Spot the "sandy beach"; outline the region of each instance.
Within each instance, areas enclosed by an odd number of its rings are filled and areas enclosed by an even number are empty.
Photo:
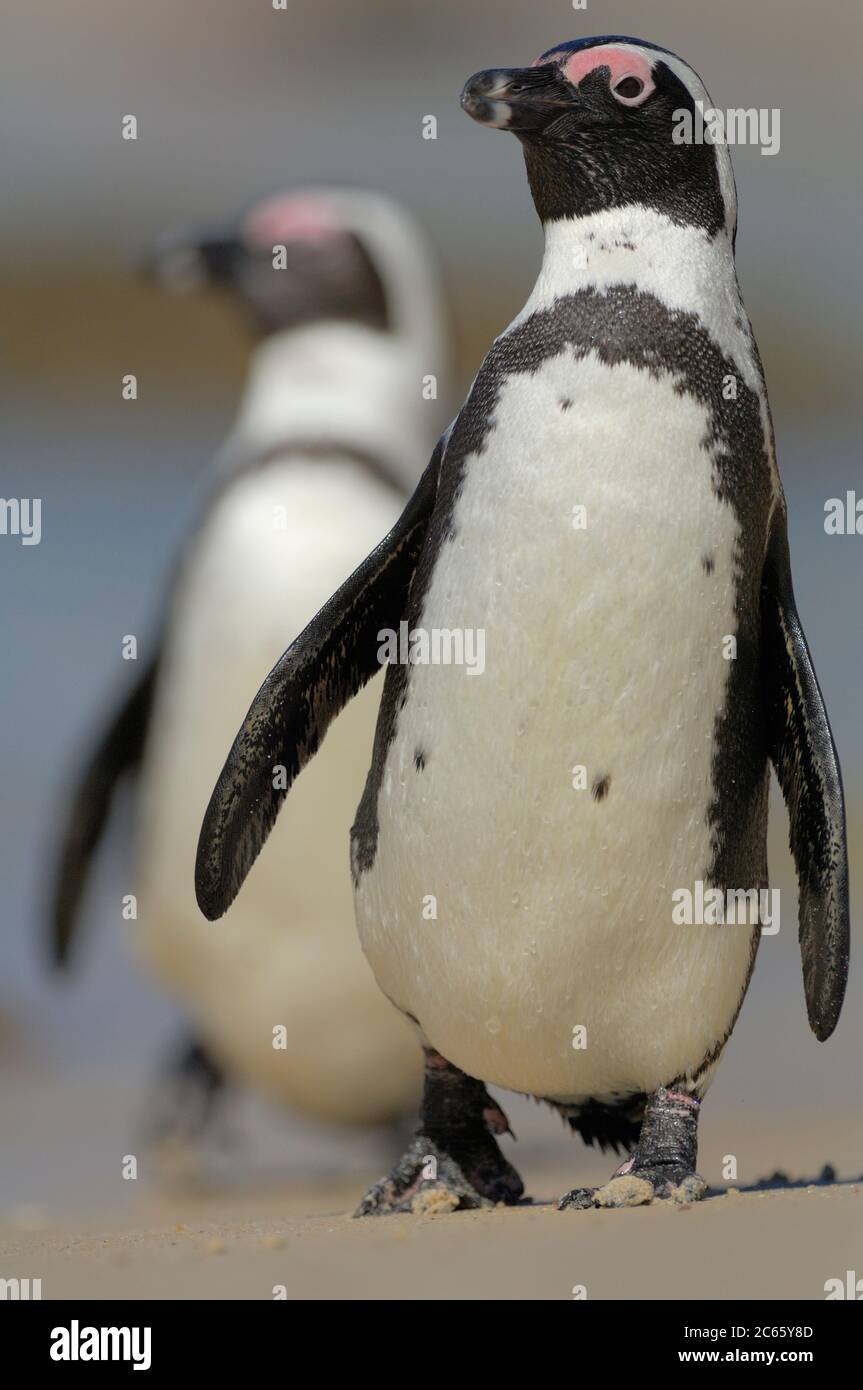
[[[362,1191],[386,1166],[373,1147],[335,1145],[309,1135],[283,1146],[284,1175],[247,1165],[199,1187],[166,1191],[153,1182],[122,1183],[94,1164],[73,1183],[74,1133],[66,1137],[66,1200],[34,1200],[6,1207],[0,1219],[0,1277],[41,1280],[42,1299],[536,1300],[609,1299],[825,1299],[825,1281],[863,1268],[863,1127],[857,1114],[846,1123],[827,1113],[767,1115],[769,1122],[760,1128],[746,1106],[727,1101],[706,1114],[699,1167],[711,1183],[711,1196],[687,1208],[665,1202],[626,1210],[557,1211],[556,1198],[573,1185],[604,1182],[615,1163],[573,1141],[547,1110],[519,1097],[503,1097],[519,1142],[505,1141],[507,1153],[521,1170],[532,1204],[513,1209],[353,1220],[350,1215]],[[35,1119],[44,1117],[46,1145],[59,1107],[77,1115],[80,1129],[98,1133],[102,1109],[118,1121],[110,1087],[103,1085],[87,1107],[42,1089],[30,1079],[20,1121],[29,1127],[34,1181],[27,1191],[49,1193],[34,1171],[45,1145],[36,1140]],[[727,1154],[741,1155],[738,1182],[717,1181]],[[752,1190],[780,1168],[796,1186]],[[836,1182],[817,1182],[827,1161],[834,1165]]]
[[[120,1220],[71,1221],[39,1232],[3,1231],[4,1264],[20,1278],[41,1278],[43,1298],[126,1299],[452,1300],[691,1299],[823,1299],[825,1282],[860,1266],[863,1184],[719,1195],[687,1209],[663,1202],[641,1209],[563,1213],[548,1199],[528,1207],[430,1217],[399,1216],[356,1222],[348,1214],[354,1194],[348,1190],[292,1188],[238,1200],[197,1199],[154,1202]]]

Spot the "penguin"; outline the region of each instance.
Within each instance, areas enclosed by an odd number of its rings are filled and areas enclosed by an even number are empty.
[[[356,1215],[519,1202],[524,1185],[497,1142],[509,1126],[487,1083],[549,1101],[586,1141],[627,1155],[607,1185],[569,1190],[557,1205],[575,1209],[704,1195],[696,1168],[698,1113],[747,991],[761,934],[759,911],[704,913],[704,924],[679,921],[680,893],[755,896],[765,891],[769,766],[775,767],[788,809],[799,887],[800,944],[808,1019],[818,1040],[829,1038],[839,1018],[848,969],[848,874],[841,769],[792,590],[786,513],[761,362],[736,281],[736,189],[726,146],[676,143],[677,114],[710,101],[695,70],[667,49],[620,35],[557,44],[525,68],[482,70],[465,84],[461,106],[478,124],[517,136],[546,245],[538,279],[523,309],[492,345],[454,422],[442,437],[401,520],[284,654],[254,700],[216,785],[201,831],[196,867],[198,902],[209,919],[229,908],[286,795],[270,783],[273,763],[297,775],[320,745],[332,716],[375,674],[382,650],[389,660],[370,770],[352,831],[351,851],[358,933],[382,991],[415,1025],[425,1056],[419,1132],[396,1167],[364,1196]],[[483,667],[433,657],[452,633],[484,635]],[[408,634],[407,660],[380,638],[389,629]]]
[[[144,1130],[152,1141],[200,1139],[214,1115],[227,1079],[235,1079],[313,1119],[343,1124],[394,1125],[416,1104],[422,1072],[410,1028],[380,994],[355,936],[349,866],[338,857],[367,768],[382,683],[376,681],[344,716],[282,835],[253,877],[243,905],[227,932],[213,932],[197,911],[190,871],[200,820],[224,754],[248,701],[248,687],[263,678],[283,649],[285,626],[299,634],[339,582],[396,519],[421,473],[441,424],[424,378],[446,391],[445,324],[436,272],[414,221],[382,195],[351,189],[307,188],[265,199],[234,227],[161,239],[153,259],[154,274],[171,288],[219,285],[243,314],[256,340],[237,420],[216,461],[194,532],[187,540],[151,655],[95,749],[68,809],[52,910],[53,951],[59,963],[67,959],[82,909],[88,875],[121,775],[136,774],[136,951],[153,976],[179,1003],[191,1025],[155,1094]]]

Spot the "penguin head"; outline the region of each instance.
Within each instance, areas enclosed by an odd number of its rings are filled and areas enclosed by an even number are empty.
[[[539,215],[544,222],[589,215],[612,208],[637,204],[658,210],[677,222],[703,227],[712,235],[723,228],[733,241],[736,225],[736,195],[727,147],[705,143],[680,143],[681,111],[693,118],[699,101],[709,108],[711,101],[698,75],[679,57],[652,44],[623,36],[604,36],[557,44],[527,67],[483,70],[469,79],[460,98],[464,109],[478,123],[514,133],[522,143],[531,191]]]
[[[181,291],[216,286],[228,292],[240,305],[255,334],[262,337],[320,320],[351,321],[385,332],[392,326],[388,295],[372,251],[333,198],[312,189],[271,197],[253,206],[237,225],[192,233],[171,234],[159,239],[148,266],[163,287]]]

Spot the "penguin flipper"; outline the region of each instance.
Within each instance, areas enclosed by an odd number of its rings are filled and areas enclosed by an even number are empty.
[[[293,781],[317,751],[331,723],[347,703],[380,669],[378,632],[383,628],[398,629],[435,501],[442,453],[446,438],[442,436],[414,494],[394,527],[322,608],[281,657],[260,688],[235,739],[210,800],[201,829],[195,867],[197,903],[209,921],[219,918],[231,905],[266,840]],[[285,770],[274,787],[276,768]]]
[[[145,669],[115,714],[94,750],[73,794],[65,816],[58,870],[54,884],[52,908],[49,922],[51,954],[55,965],[66,965],[92,858],[106,826],[115,787],[122,776],[138,767],[143,753],[156,684],[158,661],[157,655]]]
[[[790,818],[790,844],[796,866],[799,886],[799,936],[808,1019],[818,1040],[829,1038],[838,1020],[846,987],[849,953],[848,871],[844,800],[840,768],[823,699],[794,600],[785,517],[777,508],[764,567],[761,593],[763,677],[767,700],[766,720],[769,753],[777,773]]]

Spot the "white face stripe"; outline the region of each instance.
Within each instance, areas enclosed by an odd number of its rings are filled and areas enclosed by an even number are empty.
[[[725,225],[729,237],[733,240],[737,223],[737,194],[730,154],[726,145],[717,144],[713,146],[721,192],[725,209],[726,220]],[[700,78],[685,62],[674,55],[663,51],[658,56],[686,87],[695,102],[701,102],[705,109],[712,106],[711,98]]]
[[[691,67],[677,56],[665,50],[656,50],[639,45],[620,42],[601,45],[595,47],[634,55],[647,62],[651,69],[661,60],[683,84],[695,103],[700,101],[705,109],[712,106],[712,101],[702,81]],[[728,236],[733,240],[737,222],[737,195],[730,155],[726,145],[713,145],[721,194],[725,210],[725,225]],[[536,60],[551,62],[559,58],[566,60],[574,55],[565,50],[551,50],[545,58]]]

